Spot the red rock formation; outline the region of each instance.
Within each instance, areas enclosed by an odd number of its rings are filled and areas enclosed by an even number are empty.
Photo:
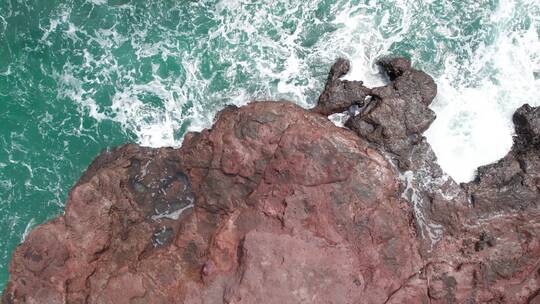
[[[401,59],[383,63],[391,81],[387,87],[369,89],[357,82],[344,83],[339,78],[349,66],[345,60],[334,66],[318,107],[312,112],[284,102],[254,102],[242,108],[228,107],[219,114],[212,129],[186,135],[182,148],[153,149],[127,145],[101,153],[70,192],[64,215],[34,229],[15,252],[10,267],[10,279],[1,303],[337,303],[538,303],[540,282],[540,237],[538,158],[516,172],[527,181],[527,203],[517,209],[519,202],[512,203],[513,186],[504,177],[493,183],[484,176],[476,183],[460,187],[445,177],[436,164],[431,150],[421,135],[435,117],[427,107],[435,95],[435,84],[426,74],[411,68],[408,62]],[[526,113],[520,121],[519,150],[537,156],[539,112]],[[351,105],[361,106],[360,114],[352,117],[348,124],[353,131],[334,126],[324,115],[346,110]],[[497,202],[492,209],[486,201],[498,199],[498,193],[504,193],[504,202]],[[478,207],[467,199],[476,196],[485,199]],[[503,170],[514,165],[513,159],[496,168]],[[431,228],[440,232],[437,238],[428,238]]]

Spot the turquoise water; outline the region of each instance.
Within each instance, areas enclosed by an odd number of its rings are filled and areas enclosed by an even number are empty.
[[[125,0],[61,1],[1,0],[0,9],[0,290],[5,286],[10,255],[29,229],[61,213],[68,191],[91,161],[102,149],[132,141],[149,146],[179,146],[185,130],[199,130],[210,125],[214,114],[226,104],[242,104],[251,99],[290,99],[305,107],[313,105],[323,85],[329,66],[336,56],[345,56],[354,61],[350,79],[363,79],[370,85],[380,84],[381,80],[373,64],[378,57],[389,54],[404,55],[412,58],[415,65],[431,73],[439,83],[440,93],[433,107],[439,117],[427,134],[444,168],[457,180],[467,180],[477,165],[492,161],[505,154],[511,142],[510,113],[522,103],[539,104],[537,93],[540,88],[540,4],[536,1],[441,1],[296,0],[270,1],[131,1]]]

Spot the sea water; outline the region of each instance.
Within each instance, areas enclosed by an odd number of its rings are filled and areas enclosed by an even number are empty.
[[[444,170],[458,182],[472,180],[476,166],[493,162],[506,154],[512,143],[511,114],[522,103],[540,105],[540,4],[538,0],[383,0],[280,0],[266,1],[244,0],[164,0],[160,1],[124,0],[0,0],[0,291],[5,285],[10,254],[32,227],[62,213],[68,191],[100,150],[127,142],[133,142],[152,147],[179,146],[186,131],[209,127],[215,114],[227,104],[241,105],[253,99],[288,99],[304,107],[314,106],[332,61],[339,56],[350,58],[354,66],[347,78],[363,80],[371,86],[384,84],[375,65],[376,59],[386,55],[399,55],[411,58],[415,67],[423,69],[435,78],[440,91],[432,107],[438,117],[426,134]]]

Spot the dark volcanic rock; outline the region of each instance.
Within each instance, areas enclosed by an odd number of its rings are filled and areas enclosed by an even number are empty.
[[[419,237],[418,241],[424,267],[419,275],[420,280],[425,282],[430,303],[535,303],[539,301],[540,271],[540,109],[525,105],[516,111],[514,118],[516,129],[515,144],[509,154],[497,163],[479,168],[476,181],[459,186],[440,169],[433,152],[422,135],[436,117],[428,107],[436,94],[436,85],[428,75],[412,68],[409,62],[402,58],[381,60],[380,65],[390,81],[386,86],[371,89],[367,97],[367,102],[356,116],[351,117],[346,124],[362,138],[370,142],[387,156],[400,172],[404,198],[409,202],[413,212]],[[409,295],[409,291],[401,289],[389,298],[394,299],[401,294]],[[416,302],[408,300],[400,302]]]
[[[530,209],[538,209],[540,202],[540,108],[533,108],[526,104],[519,108],[513,116],[516,134],[512,150],[502,159],[496,163],[478,168],[477,178],[466,186],[470,195],[471,203],[484,214],[494,214],[507,211],[524,211]]]
[[[343,112],[353,105],[363,106],[365,104],[365,100],[372,91],[363,85],[363,82],[359,81],[355,81],[341,80],[340,78],[349,72],[350,64],[348,60],[341,58],[334,63],[331,69],[323,93],[320,95],[317,106],[312,110],[324,115],[328,115],[335,113]]]
[[[70,193],[64,215],[34,229],[14,253],[9,284],[3,294],[2,303],[356,303],[538,303],[540,282],[539,150],[540,110],[524,106],[514,115],[517,136],[513,150],[501,162],[479,169],[478,180],[460,187],[439,169],[434,154],[422,135],[436,116],[428,107],[436,93],[436,85],[428,75],[412,68],[407,59],[385,59],[380,63],[390,80],[387,86],[369,89],[360,82],[340,80],[350,67],[346,59],[335,62],[318,105],[312,112],[284,102],[254,102],[242,108],[228,107],[219,114],[212,129],[186,135],[181,149],[163,148],[157,150],[129,144],[100,154]],[[347,110],[352,105],[361,107],[359,113],[348,121],[351,130],[336,127],[324,116]]]
[[[412,69],[409,62],[403,58],[382,60],[380,64],[389,77],[391,81],[388,85],[370,90],[370,99],[360,113],[349,120],[346,125],[362,137],[374,143],[384,146],[387,151],[396,155],[401,168],[410,168],[412,147],[424,140],[422,133],[427,130],[435,118],[434,112],[428,107],[436,96],[436,85],[432,78],[424,72]]]

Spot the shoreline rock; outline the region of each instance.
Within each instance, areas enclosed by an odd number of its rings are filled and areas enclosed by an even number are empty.
[[[253,102],[241,108],[227,107],[219,113],[212,129],[186,134],[182,148],[146,148],[130,144],[100,153],[70,192],[64,215],[35,228],[15,251],[10,267],[10,279],[1,303],[391,303],[540,303],[540,109],[525,105],[515,113],[516,137],[513,149],[498,163],[482,167],[476,180],[459,186],[439,168],[434,153],[422,134],[436,118],[429,106],[436,94],[436,85],[428,74],[413,68],[405,58],[382,59],[381,65],[390,82],[381,88],[366,88],[362,82],[340,80],[350,67],[348,61],[340,58],[332,67],[317,106],[309,111],[287,102]],[[349,129],[335,127],[326,116],[346,111],[354,113],[345,124]]]

